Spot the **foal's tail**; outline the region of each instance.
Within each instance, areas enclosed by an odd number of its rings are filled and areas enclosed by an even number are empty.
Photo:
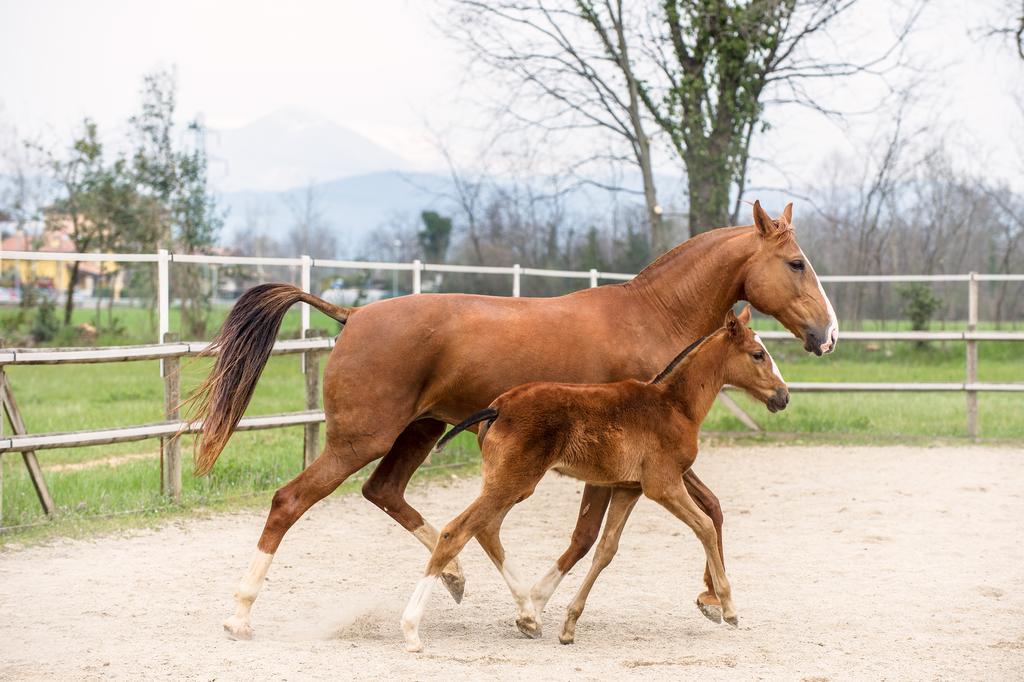
[[[436,445],[436,450],[440,451],[457,435],[463,431],[476,424],[485,421],[492,422],[498,418],[498,409],[491,407],[487,407],[471,415],[451,429]]]
[[[355,309],[335,306],[290,284],[273,283],[258,285],[246,291],[234,305],[216,338],[202,355],[217,354],[217,359],[209,377],[186,402],[190,404],[190,425],[202,420],[202,429],[195,455],[195,475],[203,475],[209,472],[243,414],[252,396],[258,379],[271,353],[280,324],[290,306],[299,301],[310,304],[341,323],[345,323]]]

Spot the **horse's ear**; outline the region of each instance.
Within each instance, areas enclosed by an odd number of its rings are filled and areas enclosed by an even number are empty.
[[[792,215],[793,203],[789,202],[785,207],[781,215],[787,224],[792,225]]]
[[[749,326],[749,324],[751,317],[751,308],[749,304],[747,304],[737,317],[737,320],[745,326]]]
[[[753,207],[753,213],[754,223],[762,237],[768,237],[774,232],[776,228],[773,221],[761,206],[759,200],[755,200]]]
[[[725,327],[729,335],[734,338],[739,335],[741,325],[739,320],[733,311],[730,309],[726,314],[723,327]]]

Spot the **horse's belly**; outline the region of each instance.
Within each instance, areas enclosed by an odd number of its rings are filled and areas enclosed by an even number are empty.
[[[576,462],[568,462],[560,461],[553,468],[556,472],[596,485],[616,485],[640,482],[640,465],[627,462],[620,462],[610,465],[606,463],[591,464]]]

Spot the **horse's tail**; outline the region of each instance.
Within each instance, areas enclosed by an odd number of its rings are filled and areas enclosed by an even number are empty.
[[[247,290],[233,306],[218,335],[202,355],[217,354],[216,362],[209,376],[188,400],[190,425],[202,420],[202,429],[195,452],[195,474],[199,476],[209,472],[241,418],[252,396],[258,379],[271,353],[280,324],[290,306],[299,301],[310,304],[343,324],[355,310],[333,305],[290,284],[271,283],[258,285]]]
[[[475,424],[485,421],[492,422],[498,418],[498,409],[491,407],[487,407],[471,415],[451,429],[436,445],[436,450],[440,451],[457,435]]]

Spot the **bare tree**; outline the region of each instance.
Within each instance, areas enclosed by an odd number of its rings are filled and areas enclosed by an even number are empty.
[[[808,49],[812,38],[827,38],[828,30],[852,12],[858,0],[750,0],[746,2],[669,0],[624,3],[620,0],[539,0],[535,2],[454,0],[456,11],[448,29],[488,71],[488,77],[500,79],[514,95],[508,109],[514,118],[547,130],[596,130],[621,144],[595,158],[629,160],[640,171],[655,249],[665,249],[670,242],[657,199],[649,129],[657,132],[687,173],[690,234],[729,223],[731,195],[741,195],[746,181],[751,139],[760,128],[766,103],[797,103],[825,109],[807,93],[806,82],[888,71],[900,63],[899,48],[918,15],[919,4],[909,9],[891,41],[869,57],[857,61],[821,52],[826,40],[815,40],[815,50]],[[538,109],[538,97],[548,105]]]
[[[1003,0],[1003,6],[1006,16],[1004,20],[984,30],[985,35],[1002,37],[1010,39],[1013,43],[1019,57],[1024,61],[1024,0]]]
[[[299,193],[286,195],[285,202],[292,216],[293,223],[288,236],[294,255],[309,255],[315,258],[332,258],[336,256],[338,245],[336,236],[324,218],[321,207],[321,198],[314,182],[310,181]]]

